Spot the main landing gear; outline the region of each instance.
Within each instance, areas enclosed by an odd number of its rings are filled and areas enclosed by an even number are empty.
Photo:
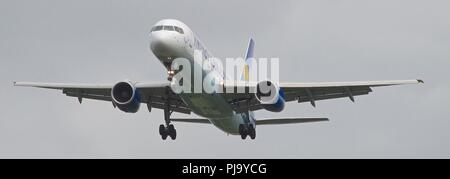
[[[177,135],[176,130],[173,124],[171,124],[170,117],[171,113],[172,115],[173,110],[171,110],[170,106],[169,87],[167,87],[166,90],[167,101],[165,105],[166,105],[164,109],[164,115],[165,125],[163,124],[162,123],[159,127],[159,134],[160,134],[162,139],[165,140],[166,140],[169,135],[172,140],[175,140]]]
[[[170,111],[169,104],[164,111],[164,117],[166,125],[162,124],[159,127],[159,132],[163,140],[166,140],[169,135],[171,139],[174,140],[176,139],[176,130],[173,124],[170,124],[170,116],[173,111]]]
[[[239,134],[241,135],[241,139],[245,140],[248,135],[252,140],[256,138],[256,132],[254,127],[252,126],[254,125],[248,124],[240,124],[239,127]]]
[[[176,139],[176,130],[172,124],[171,124],[167,127],[162,124],[159,127],[159,132],[160,134],[162,139],[165,140],[166,140],[169,135],[171,139],[174,140]]]

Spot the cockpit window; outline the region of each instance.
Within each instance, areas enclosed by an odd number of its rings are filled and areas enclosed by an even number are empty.
[[[152,29],[152,33],[154,31],[159,31],[163,29],[163,26],[156,26]]]
[[[151,32],[164,30],[169,31],[175,31],[181,34],[184,34],[184,32],[182,28],[175,26],[156,26],[152,28]]]
[[[180,34],[184,34],[183,29],[179,27],[175,26],[174,25],[175,31],[176,31],[180,33]]]
[[[172,26],[164,26],[164,30],[170,31],[174,31],[174,27]]]

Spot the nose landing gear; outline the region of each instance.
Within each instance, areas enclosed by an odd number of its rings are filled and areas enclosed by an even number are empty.
[[[169,70],[167,71],[168,75],[167,80],[170,81],[172,81],[172,79],[175,73],[175,71],[171,70]]]

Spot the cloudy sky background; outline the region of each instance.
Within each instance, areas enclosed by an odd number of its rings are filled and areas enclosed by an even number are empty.
[[[413,1],[409,0],[351,1],[342,0],[312,1],[247,1],[231,0],[219,2],[207,1],[82,0],[76,1],[44,0],[0,0],[0,100],[0,158],[450,158],[450,82],[448,70],[450,66],[450,1]],[[191,27],[214,55],[221,58],[243,56],[249,37],[254,37],[256,44],[255,54],[260,57],[280,57],[281,80],[301,82],[365,80],[409,79],[422,78],[426,84],[377,88],[369,95],[356,98],[356,103],[341,99],[317,102],[317,108],[310,107],[309,103],[290,103],[282,113],[258,111],[256,117],[330,117],[330,122],[276,126],[262,126],[257,128],[257,139],[242,141],[239,136],[229,136],[210,125],[176,124],[178,136],[176,141],[161,141],[157,126],[163,122],[162,110],[154,110],[149,114],[144,105],[137,114],[127,114],[115,109],[107,102],[84,100],[81,106],[75,98],[68,98],[59,91],[18,87],[12,87],[12,81],[111,83],[126,79],[137,81],[165,81],[166,71],[149,50],[148,33],[153,24],[163,18],[173,18],[181,20]]]

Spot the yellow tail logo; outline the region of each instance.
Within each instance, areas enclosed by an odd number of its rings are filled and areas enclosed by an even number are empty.
[[[244,69],[244,73],[243,71],[244,75],[244,80],[247,81],[249,80],[249,68],[248,64],[245,64]]]

